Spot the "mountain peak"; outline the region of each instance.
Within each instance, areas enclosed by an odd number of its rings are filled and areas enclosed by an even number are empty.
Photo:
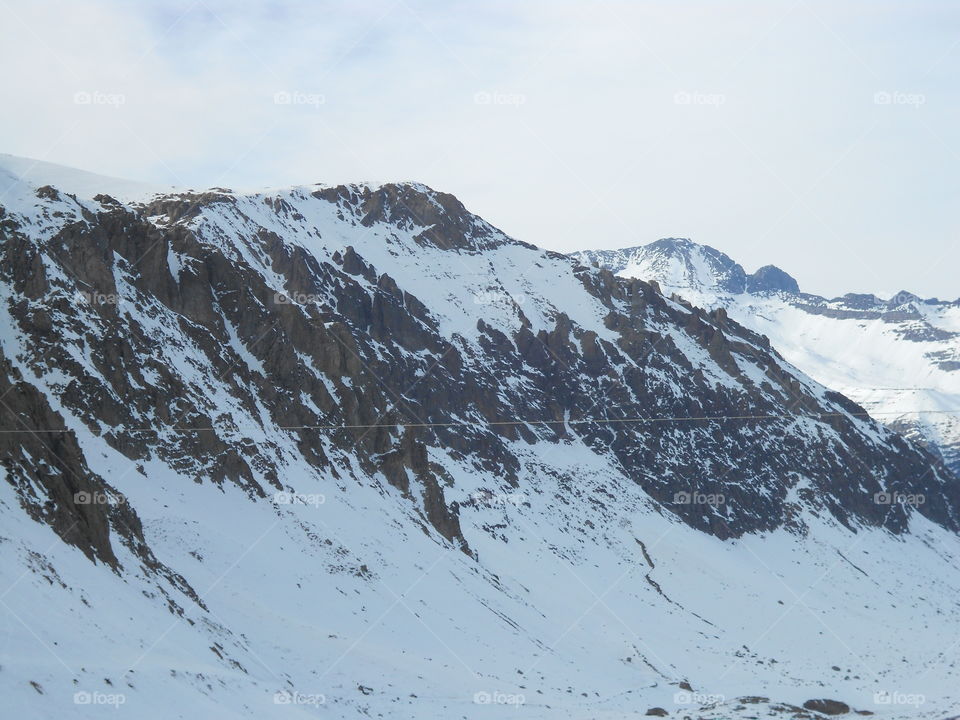
[[[655,247],[659,249],[671,249],[689,251],[699,247],[706,247],[694,242],[690,238],[668,237],[659,239],[647,245],[647,247]]]
[[[703,293],[726,295],[757,294],[780,292],[799,294],[799,285],[793,277],[776,266],[766,265],[749,276],[739,264],[726,254],[708,245],[698,243],[688,238],[667,237],[641,246],[609,251],[584,251],[573,255],[580,261],[605,267],[619,275],[657,281],[665,287],[680,294]]]
[[[369,227],[377,223],[418,230],[417,238],[422,242],[443,249],[476,250],[498,246],[508,241],[503,233],[468,210],[458,198],[451,194],[435,190],[421,183],[401,182],[396,183],[326,186],[312,193],[313,197],[331,202],[358,219],[361,225]]]
[[[717,291],[726,294],[740,294],[745,291],[747,275],[741,266],[724,253],[709,246],[697,243],[687,238],[675,238],[671,237],[657,240],[647,245],[612,251],[585,251],[574,255],[580,260],[598,264],[620,275],[657,280],[663,285],[682,294],[689,292]]]
[[[755,294],[765,292],[773,292],[780,291],[799,295],[800,289],[796,280],[786,272],[773,265],[765,265],[748,277],[746,289],[748,293]]]
[[[922,299],[918,296],[906,290],[901,290],[894,295],[887,301],[886,305],[888,309],[894,309],[914,303],[921,303]]]

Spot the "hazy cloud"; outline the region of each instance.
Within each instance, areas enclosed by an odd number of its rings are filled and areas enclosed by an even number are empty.
[[[825,293],[900,290],[957,298],[960,257],[953,199],[960,150],[957,117],[960,14],[950,3],[700,2],[274,2],[39,2],[1,5],[0,46],[6,72],[7,103],[0,119],[5,151],[131,178],[196,186],[240,187],[365,179],[415,179],[459,195],[467,205],[520,239],[559,250],[635,245],[664,236],[688,236],[726,251],[751,270],[772,262],[796,275],[804,289]]]

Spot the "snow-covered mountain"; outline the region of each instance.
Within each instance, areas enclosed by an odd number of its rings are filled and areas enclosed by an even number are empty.
[[[862,404],[875,417],[941,454],[954,471],[960,474],[960,300],[925,299],[904,290],[887,299],[855,293],[832,299],[801,292],[795,279],[771,264],[750,274],[721,251],[683,239],[669,238],[629,249],[605,251],[586,251],[573,255],[582,262],[610,269],[619,276],[656,281],[666,294],[677,293],[702,308],[725,308],[733,319],[768,338],[787,360],[820,382]]]
[[[256,718],[318,717],[621,718],[660,715],[691,718],[804,717],[860,711],[886,718],[943,718],[959,706],[953,641],[959,631],[960,493],[956,478],[937,457],[866,416],[861,407],[790,366],[764,338],[717,311],[702,311],[639,280],[629,280],[511,239],[446,194],[412,183],[301,186],[251,193],[142,187],[0,155],[0,468],[0,615],[0,684],[8,711],[17,717]]]

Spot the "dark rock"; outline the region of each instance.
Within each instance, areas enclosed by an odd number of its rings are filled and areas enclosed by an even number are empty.
[[[760,268],[755,272],[747,277],[746,286],[746,292],[754,294],[769,292],[784,292],[794,294],[800,294],[799,285],[795,279],[778,267],[772,265],[768,265]]]
[[[828,699],[812,699],[805,702],[802,706],[806,709],[828,715],[838,715],[845,714],[850,712],[850,708],[847,704],[840,701]]]
[[[56,189],[49,185],[45,185],[36,189],[36,197],[53,201],[56,201],[60,199],[59,193]]]

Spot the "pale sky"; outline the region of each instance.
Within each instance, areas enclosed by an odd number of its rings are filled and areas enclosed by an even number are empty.
[[[416,180],[457,195],[467,206],[518,239],[559,251],[637,246],[665,236],[689,237],[730,254],[749,271],[772,262],[797,277],[802,289],[831,296],[853,291],[892,294],[901,289],[952,300],[960,296],[960,220],[957,201],[960,149],[960,5],[952,1],[623,2],[458,2],[450,0],[240,2],[225,0],[109,1],[0,0],[0,57],[5,74],[0,150],[130,179],[199,187],[250,187],[363,180]]]

